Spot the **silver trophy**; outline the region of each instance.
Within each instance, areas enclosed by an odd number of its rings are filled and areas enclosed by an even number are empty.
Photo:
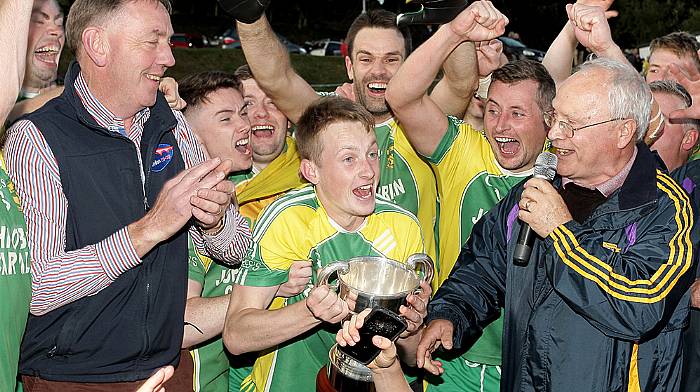
[[[404,264],[384,257],[365,256],[331,263],[319,271],[317,286],[328,284],[333,290],[339,290],[338,296],[347,302],[351,311],[358,313],[368,308],[383,307],[398,314],[401,305],[407,305],[406,298],[409,294],[420,292],[420,281],[431,282],[434,272],[433,261],[427,254],[412,254]],[[329,352],[330,362],[326,375],[332,388],[324,388],[324,390],[369,392],[374,391],[371,371],[363,364],[346,355],[335,344]],[[330,283],[329,279],[337,273],[337,281]]]

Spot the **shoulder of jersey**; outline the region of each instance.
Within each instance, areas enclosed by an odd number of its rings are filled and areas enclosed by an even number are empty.
[[[408,210],[404,208],[384,197],[377,194],[376,195],[375,215],[386,214],[390,214],[392,213],[405,215],[414,221],[418,222],[418,220],[414,214]]]
[[[297,207],[308,208],[315,210],[319,208],[319,204],[316,197],[313,186],[307,185],[300,188],[293,189],[280,197],[265,208],[261,214],[256,226],[260,225],[265,221],[273,218],[279,215],[284,211]]]

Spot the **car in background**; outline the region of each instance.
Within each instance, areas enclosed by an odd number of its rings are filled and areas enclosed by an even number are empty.
[[[240,38],[236,30],[232,28],[227,30],[223,33],[219,39],[220,47],[224,49],[240,49],[241,47]],[[289,53],[296,54],[307,54],[306,49],[290,41],[285,37],[279,34],[277,36],[280,41],[287,49]]]
[[[170,47],[187,48],[202,48],[208,46],[207,43],[206,37],[199,34],[180,33],[176,33],[171,36],[170,41]]]
[[[241,49],[240,39],[235,29],[232,28],[225,31],[221,36],[219,40],[221,49]]]
[[[521,42],[513,38],[505,37],[497,37],[503,44],[503,52],[510,61],[525,59],[534,60],[540,62],[544,59],[545,52],[535,49],[529,48]]]
[[[324,39],[306,42],[307,49],[309,53],[314,56],[341,56],[342,52],[341,50],[342,42],[338,40],[328,38]]]

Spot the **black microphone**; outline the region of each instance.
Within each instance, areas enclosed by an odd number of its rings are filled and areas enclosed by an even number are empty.
[[[521,226],[516,246],[514,252],[514,264],[520,266],[524,266],[528,264],[537,234],[531,228],[528,223],[523,223]],[[534,167],[533,177],[544,179],[550,182],[554,179],[558,160],[555,154],[548,152],[542,152],[537,158]]]

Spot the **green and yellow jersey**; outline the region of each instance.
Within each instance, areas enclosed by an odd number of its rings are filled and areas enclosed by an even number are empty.
[[[217,392],[222,391],[228,391],[229,369],[229,362],[220,336],[191,348],[190,353],[193,359],[194,369],[193,388],[194,392],[207,391]],[[189,253],[189,267],[188,278],[201,284],[202,288],[201,297],[209,298],[227,295],[231,292],[233,281],[237,270],[221,265],[209,258],[198,254],[190,240]]]
[[[449,117],[447,131],[434,152],[428,159],[435,172],[441,211],[439,226],[439,246],[440,262],[438,266],[439,285],[447,279],[463,245],[467,242],[474,224],[488,211],[507,195],[511,188],[532,174],[532,170],[519,173],[512,173],[500,167],[485,136],[457,118]],[[464,356],[470,361],[490,365],[501,365],[501,353],[502,317],[484,329],[482,336]]]
[[[274,310],[304,300],[315,282],[319,270],[333,261],[344,260],[360,256],[380,256],[404,262],[410,255],[424,251],[422,236],[417,218],[410,212],[378,196],[375,210],[356,231],[348,232],[331,220],[316,196],[314,187],[309,185],[289,192],[268,206],[261,214],[253,232],[253,244],[236,278],[236,283],[247,286],[269,287],[285,283],[288,278],[288,271],[295,260],[311,260],[314,272],[312,280],[303,292],[291,298],[276,298],[268,309]],[[253,372],[243,385],[242,390],[271,391],[314,391],[317,372],[329,362],[328,352],[335,342],[335,335],[340,325],[323,324],[299,337],[261,354],[253,368]]]
[[[429,165],[419,156],[406,137],[399,124],[393,118],[374,126],[380,157],[380,180],[377,193],[387,199],[416,215],[421,226],[427,254],[439,265],[435,243],[435,231],[437,207],[437,191],[433,172]],[[437,273],[432,281],[434,290],[437,286]]]

